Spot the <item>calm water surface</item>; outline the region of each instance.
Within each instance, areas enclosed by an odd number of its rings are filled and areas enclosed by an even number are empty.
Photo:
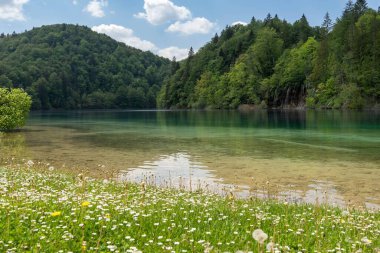
[[[266,195],[268,191],[290,201],[327,202],[342,205],[349,203],[379,208],[380,202],[380,113],[371,111],[366,112],[342,111],[257,111],[253,112],[221,111],[93,111],[89,112],[33,113],[30,118],[26,127],[21,131],[0,136],[0,156],[4,161],[10,157],[31,159],[53,164],[56,168],[85,170],[93,176],[106,176],[115,175],[121,179],[139,181],[146,178],[157,184],[190,188],[200,187],[223,191],[234,191],[240,195]]]

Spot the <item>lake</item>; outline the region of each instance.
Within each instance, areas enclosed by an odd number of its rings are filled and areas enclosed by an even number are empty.
[[[285,200],[295,202],[326,203],[340,205],[364,205],[370,208],[380,208],[380,113],[373,111],[268,111],[262,110],[249,112],[227,111],[84,111],[32,113],[25,128],[17,132],[0,135],[0,151],[2,163],[11,157],[48,163],[58,170],[73,170],[77,173],[83,171],[93,177],[115,177],[121,180],[139,181],[144,180],[161,186],[191,188],[205,188],[225,194],[233,194],[241,197],[274,195]]]

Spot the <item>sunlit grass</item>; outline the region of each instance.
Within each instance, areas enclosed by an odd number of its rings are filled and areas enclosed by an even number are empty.
[[[111,180],[98,180],[87,178],[81,175],[73,176],[42,169],[30,162],[23,166],[10,166],[0,169],[0,252],[150,252],[380,252],[380,211],[352,210],[302,204],[279,203],[274,200],[238,200],[231,197],[226,198],[208,193],[192,192],[128,183],[118,183]]]

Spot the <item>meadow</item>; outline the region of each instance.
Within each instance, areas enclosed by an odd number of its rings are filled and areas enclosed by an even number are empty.
[[[380,211],[357,208],[340,208],[323,205],[298,204],[283,202],[273,199],[236,199],[233,194],[219,195],[202,191],[190,191],[153,186],[144,181],[140,184],[120,182],[110,179],[94,179],[82,174],[76,175],[58,172],[52,167],[27,161],[23,164],[9,164],[0,168],[0,252],[235,252],[380,252]]]

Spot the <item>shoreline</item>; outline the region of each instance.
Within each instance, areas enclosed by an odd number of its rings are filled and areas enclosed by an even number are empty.
[[[321,205],[325,205],[332,208],[338,208],[342,209],[349,208],[365,209],[377,211],[380,211],[380,206],[375,197],[371,198],[369,197],[364,201],[359,202],[342,195],[337,191],[337,187],[333,182],[315,178],[307,184],[307,187],[289,182],[290,184],[271,181],[265,176],[251,178],[247,184],[237,181],[226,180],[222,177],[215,177],[212,170],[206,168],[200,169],[193,169],[191,176],[187,174],[177,174],[171,170],[160,170],[156,171],[152,169],[133,167],[126,169],[111,167],[99,164],[92,167],[81,165],[73,165],[64,163],[60,165],[54,162],[47,162],[50,160],[33,160],[37,167],[43,171],[48,171],[51,167],[55,172],[75,176],[79,174],[98,180],[110,180],[122,183],[132,183],[139,184],[143,183],[152,187],[169,188],[174,190],[203,191],[223,197],[228,196],[243,200],[251,199],[272,200],[282,203]],[[29,159],[13,159],[0,159],[0,166],[9,166],[18,168],[25,165]]]
[[[350,209],[302,204],[280,203],[273,200],[262,200],[258,199],[242,200],[229,196],[222,197],[212,194],[198,191],[194,192],[153,187],[145,184],[121,183],[108,180],[99,180],[88,178],[82,175],[72,176],[40,167],[29,162],[29,166],[23,165],[17,169],[0,168],[0,225],[8,224],[0,233],[1,238],[0,249],[4,251],[34,250],[52,251],[62,250],[89,252],[105,251],[124,252],[233,252],[240,250],[247,252],[310,252],[314,251],[327,252],[336,248],[344,249],[348,252],[379,252],[380,242],[380,212],[366,210]],[[268,239],[260,245],[252,236],[252,232],[260,229],[268,235]]]
[[[208,112],[217,111],[221,112],[225,111],[238,112],[248,112],[271,111],[304,111],[331,112],[335,111],[344,112],[354,112],[367,111],[380,112],[380,105],[376,105],[359,109],[339,108],[312,108],[295,106],[293,107],[279,107],[263,108],[259,106],[255,105],[242,105],[235,109],[224,109],[206,108],[202,109],[188,108],[181,109],[177,108],[123,108],[101,109],[102,108],[94,109],[66,109],[58,108],[60,109],[37,110],[31,110],[30,114],[45,113],[82,112],[182,112],[180,111],[189,112],[193,112],[197,111],[202,112]]]

